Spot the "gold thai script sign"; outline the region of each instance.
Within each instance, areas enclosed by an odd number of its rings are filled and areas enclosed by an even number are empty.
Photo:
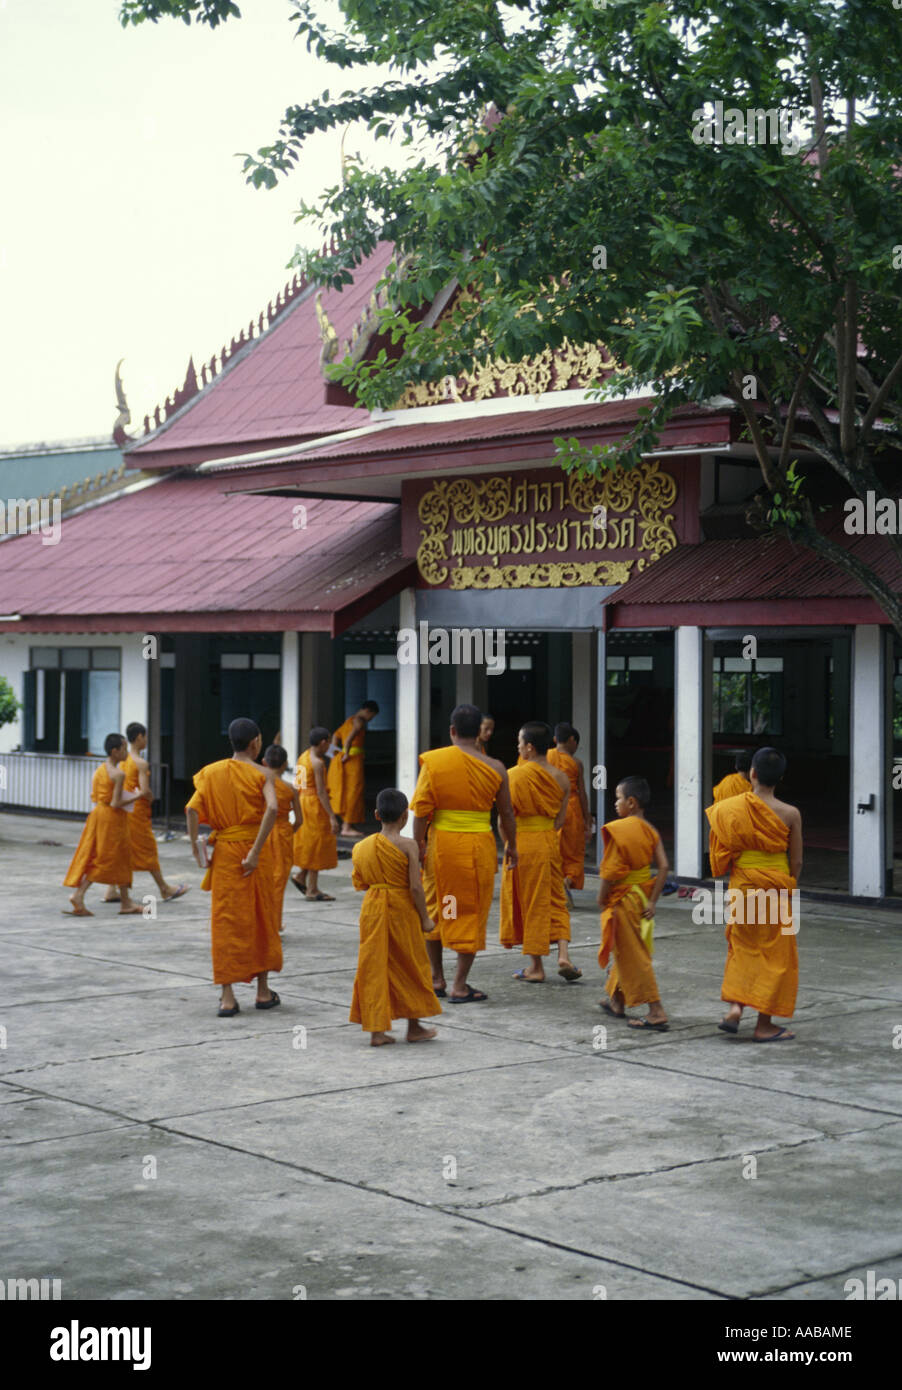
[[[422,579],[429,585],[465,589],[618,585],[677,546],[673,513],[666,510],[677,500],[677,482],[652,459],[631,470],[614,470],[597,479],[568,478],[558,470],[481,478],[440,479],[420,496],[416,513],[420,524],[417,563]]]

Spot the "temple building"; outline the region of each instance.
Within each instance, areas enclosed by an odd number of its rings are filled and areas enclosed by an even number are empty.
[[[164,767],[176,809],[196,767],[222,754],[225,729],[238,712],[258,719],[267,742],[278,732],[293,759],[314,722],[335,727],[368,697],[381,706],[366,739],[369,806],[381,785],[413,789],[419,749],[445,741],[452,705],[471,699],[497,721],[489,751],[509,765],[516,761],[516,731],[526,717],[576,724],[599,821],[612,815],[613,788],[625,773],[645,774],[677,875],[690,882],[707,874],[704,808],[738,750],[772,743],[790,762],[781,794],[803,810],[806,847],[803,887],[878,899],[902,892],[902,817],[893,814],[894,757],[902,754],[902,646],[883,612],[856,582],[807,550],[751,529],[746,513],[763,483],[738,412],[726,398],[677,412],[639,468],[581,480],[557,463],[556,439],[615,444],[635,424],[641,399],[624,393],[603,403],[587,398],[589,384],[618,371],[600,348],[569,345],[517,364],[488,358],[472,373],[408,389],[392,410],[365,410],[325,377],[329,361],[378,350],[374,329],[375,291],[390,251],[384,247],[342,292],[319,292],[299,278],[198,374],[192,362],[181,389],[145,423],[144,436],[122,440],[127,474],[99,505],[76,508],[65,518],[61,543],[46,553],[37,534],[0,544],[0,667],[24,703],[19,721],[0,729],[7,804],[82,811],[85,778],[63,785],[61,766],[97,753],[103,734],[134,719],[147,723],[155,762]],[[823,525],[898,588],[902,572],[883,536],[846,536],[837,511]],[[399,660],[399,633],[425,634],[458,633],[458,660]],[[503,661],[480,660],[476,637],[503,632]],[[432,309],[447,312],[448,293]]]

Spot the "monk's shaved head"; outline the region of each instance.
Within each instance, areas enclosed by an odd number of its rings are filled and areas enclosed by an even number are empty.
[[[120,733],[110,733],[105,737],[104,744],[105,753],[109,756],[114,750],[120,748],[125,742],[124,736]]]
[[[260,736],[260,729],[253,720],[246,718],[237,718],[230,723],[228,730],[228,737],[234,752],[244,752],[254,740]]]
[[[478,737],[483,717],[481,711],[473,704],[460,704],[452,710],[450,722],[456,733],[461,739],[474,739]]]
[[[377,796],[376,803],[376,815],[381,822],[390,824],[397,822],[408,808],[408,800],[403,791],[395,788],[388,788],[380,791]]]
[[[309,744],[314,747],[323,741],[331,739],[331,731],[323,726],[315,726],[310,730],[309,739]]]
[[[644,778],[637,776],[629,776],[618,782],[618,788],[621,792],[624,799],[632,797],[636,800],[643,811],[647,808],[651,800],[651,791],[648,781]]]
[[[274,769],[284,767],[288,760],[287,751],[280,745],[270,745],[265,752],[263,761],[268,766]]]
[[[767,747],[756,750],[751,761],[751,768],[755,771],[759,783],[763,786],[770,788],[775,787],[784,775],[788,763],[785,757],[778,749],[771,747]]]
[[[520,733],[524,744],[531,744],[540,756],[544,756],[552,745],[552,731],[550,726],[542,721],[529,721],[522,726]]]
[[[579,733],[571,723],[563,721],[554,726],[554,738],[557,744],[562,744],[567,742],[572,738],[579,744],[580,737]]]
[[[147,731],[146,727],[139,722],[132,722],[126,726],[126,737],[129,743],[133,743],[139,736],[146,735]]]

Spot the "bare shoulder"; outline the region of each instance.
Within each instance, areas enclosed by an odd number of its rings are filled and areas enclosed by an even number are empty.
[[[796,826],[801,826],[801,814],[799,808],[790,804],[774,799],[773,808],[787,826],[791,827]]]
[[[150,765],[147,759],[140,755],[131,755],[135,766],[138,771],[144,771],[149,769]]]
[[[414,861],[419,865],[419,848],[417,843],[412,837],[406,836],[400,836],[398,842],[398,846],[405,854],[409,860]]]
[[[549,767],[553,774],[558,784],[564,792],[569,792],[570,788],[570,780],[566,773],[561,769],[549,763]]]
[[[486,754],[481,754],[480,759],[488,765],[505,780],[507,779],[507,770],[504,765],[500,760],[491,757]]]

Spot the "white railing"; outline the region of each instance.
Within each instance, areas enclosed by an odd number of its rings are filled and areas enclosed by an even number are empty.
[[[0,754],[0,805],[52,811],[87,812],[91,807],[91,784],[94,772],[105,758],[94,755],[71,756],[42,753],[11,752]]]

